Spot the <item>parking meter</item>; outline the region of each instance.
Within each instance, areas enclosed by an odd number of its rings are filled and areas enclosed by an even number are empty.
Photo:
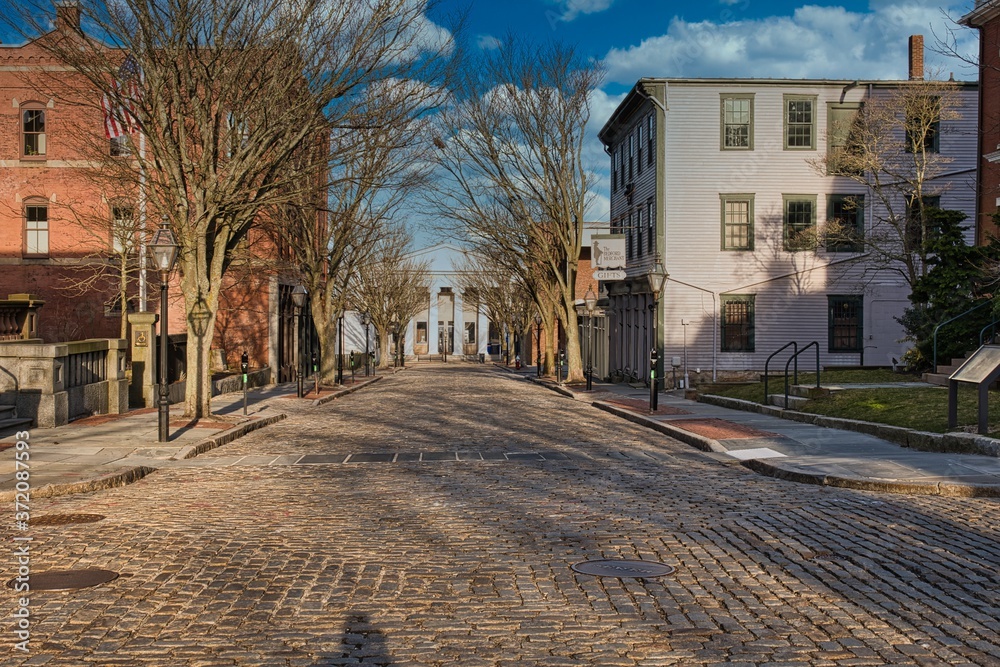
[[[248,375],[248,354],[245,350],[242,354],[240,363],[243,383],[244,403],[243,408],[244,415],[247,415],[247,397]]]
[[[655,347],[653,347],[650,352],[650,376],[649,380],[650,392],[650,398],[649,402],[650,408],[650,412],[654,412],[657,408],[657,386],[656,367],[658,359],[657,351]]]

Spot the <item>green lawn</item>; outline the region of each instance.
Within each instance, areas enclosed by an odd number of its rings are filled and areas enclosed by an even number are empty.
[[[942,433],[948,431],[947,424],[948,397],[946,388],[901,388],[852,389],[837,392],[829,397],[815,399],[799,408],[802,412],[881,423],[919,430]],[[839,384],[870,383],[884,384],[919,380],[917,376],[893,373],[888,370],[863,371],[859,370],[843,371],[830,370],[821,373],[821,385],[826,386]],[[704,392],[761,403],[764,399],[763,382],[743,385],[713,385]],[[978,420],[977,394],[974,386],[962,384],[959,393],[959,426],[975,427]],[[990,391],[989,400],[990,425],[1000,425],[1000,394]],[[783,378],[771,378],[768,390],[770,394],[781,394],[784,390]],[[799,373],[799,384],[815,385],[815,375]]]

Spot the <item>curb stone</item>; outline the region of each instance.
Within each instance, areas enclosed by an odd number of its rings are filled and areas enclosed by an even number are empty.
[[[32,498],[46,498],[91,492],[124,486],[135,482],[154,472],[155,468],[144,466],[137,466],[113,472],[106,473],[96,478],[79,482],[63,484],[49,484],[36,488],[32,488],[30,493]],[[15,500],[17,492],[13,491],[0,492],[0,501],[7,502]]]
[[[200,454],[228,443],[251,432],[285,419],[287,415],[282,413],[277,415],[256,419],[238,425],[199,442],[179,450],[176,455],[167,460],[180,460],[193,458]]]
[[[924,451],[948,453],[969,453],[996,457],[1000,456],[1000,441],[980,435],[957,432],[943,434],[910,430],[905,428],[864,421],[824,416],[784,409],[774,406],[766,406],[750,401],[706,394],[699,396],[698,400],[712,405],[745,411],[765,414],[793,421],[868,434],[908,448]]]
[[[386,376],[382,375],[380,376],[375,376],[367,381],[350,387],[337,390],[326,396],[319,398],[313,400],[311,405],[315,407],[325,404],[338,398],[349,394],[380,380]]]

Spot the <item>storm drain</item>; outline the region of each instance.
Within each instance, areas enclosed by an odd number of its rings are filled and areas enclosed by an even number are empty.
[[[54,514],[31,517],[30,522],[31,526],[47,526],[73,524],[88,523],[100,521],[106,519],[105,515],[76,513],[74,514]]]
[[[586,561],[572,565],[571,569],[578,573],[602,577],[633,578],[649,578],[670,575],[676,570],[672,567],[658,562],[638,560],[595,560]]]
[[[45,591],[70,590],[91,587],[110,582],[118,578],[120,574],[107,570],[91,568],[87,569],[65,570],[54,570],[32,573],[27,581],[31,591]],[[7,582],[8,588],[14,588],[16,583],[23,583],[13,579]]]

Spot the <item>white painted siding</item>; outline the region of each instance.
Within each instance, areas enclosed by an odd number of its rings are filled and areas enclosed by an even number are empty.
[[[783,196],[804,195],[815,198],[815,220],[821,226],[827,215],[827,194],[865,194],[865,187],[847,178],[827,176],[820,160],[826,152],[827,106],[829,102],[861,102],[870,94],[887,94],[884,82],[873,86],[821,81],[734,81],[656,80],[666,85],[665,151],[655,157],[665,196],[661,206],[665,227],[665,247],[657,243],[671,278],[664,292],[664,354],[668,376],[670,357],[687,355],[688,372],[763,370],[766,356],[789,341],[818,341],[822,365],[888,365],[904,351],[901,327],[894,321],[908,304],[908,287],[893,271],[872,272],[852,254],[814,250],[790,252],[783,248]],[[974,85],[960,88],[961,119],[941,124],[940,153],[954,159],[944,176],[932,182],[943,208],[966,211],[969,242],[974,238],[977,93]],[[863,295],[863,353],[828,353],[828,295]],[[755,350],[751,352],[721,352],[721,297],[725,295],[753,295],[755,299]],[[752,194],[754,203],[754,250],[748,251],[722,250],[721,194]],[[723,93],[753,94],[752,150],[721,150],[721,97]],[[784,149],[784,98],[790,94],[815,98],[814,149]],[[656,193],[648,168],[634,186],[631,207],[620,188],[612,194],[612,222]],[[649,101],[637,105],[629,118],[616,118],[616,130],[606,136],[627,141],[628,129],[655,109]],[[649,265],[640,258],[629,269],[630,284],[612,286],[612,294],[649,291],[642,278]],[[867,224],[878,218],[870,192],[866,197]],[[815,362],[815,354],[809,351],[799,368]],[[612,360],[616,342],[611,340]]]

